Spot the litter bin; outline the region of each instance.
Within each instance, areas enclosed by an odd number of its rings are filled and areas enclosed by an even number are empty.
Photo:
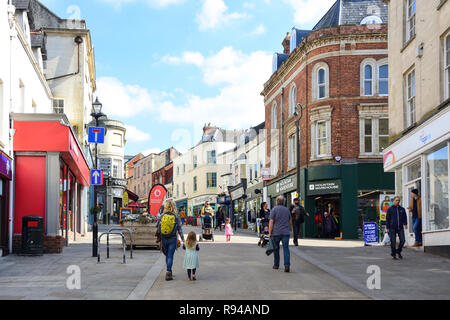
[[[43,255],[43,218],[39,216],[34,216],[30,215],[22,218],[22,254],[39,255]]]

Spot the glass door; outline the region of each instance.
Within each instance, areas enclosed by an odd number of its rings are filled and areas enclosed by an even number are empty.
[[[406,182],[404,186],[404,191],[403,200],[401,204],[405,209],[407,213],[408,223],[408,229],[405,233],[405,238],[407,246],[413,246],[415,239],[414,230],[413,232],[412,214],[409,210],[410,203],[412,199],[411,192],[414,188],[419,190],[419,195],[422,196],[422,182],[421,184],[422,173],[421,163],[420,159],[406,166],[406,176],[404,180]]]

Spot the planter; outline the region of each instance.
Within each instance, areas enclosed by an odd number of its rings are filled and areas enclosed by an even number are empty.
[[[133,247],[137,246],[141,246],[158,247],[157,240],[155,234],[157,230],[156,226],[156,222],[152,223],[143,224],[138,222],[124,221],[122,224],[123,227],[128,228],[132,231],[133,235]],[[125,237],[127,246],[128,249],[130,245],[130,240],[128,232],[124,232]]]

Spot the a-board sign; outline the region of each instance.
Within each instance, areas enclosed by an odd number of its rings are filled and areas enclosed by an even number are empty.
[[[121,220],[127,216],[132,214],[132,209],[130,208],[120,208],[120,220]]]
[[[363,231],[365,244],[369,244],[378,243],[378,224],[374,222],[365,222],[363,225]]]

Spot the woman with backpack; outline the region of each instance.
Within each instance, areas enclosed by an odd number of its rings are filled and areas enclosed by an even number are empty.
[[[182,230],[181,222],[180,218],[177,213],[175,202],[170,200],[165,203],[163,213],[158,221],[157,225],[157,229],[161,239],[161,251],[165,254],[166,258],[166,262],[167,270],[165,279],[168,281],[173,280],[172,269],[173,262],[173,258],[175,250],[182,244],[178,245],[178,234],[180,237],[184,245],[185,242]]]

